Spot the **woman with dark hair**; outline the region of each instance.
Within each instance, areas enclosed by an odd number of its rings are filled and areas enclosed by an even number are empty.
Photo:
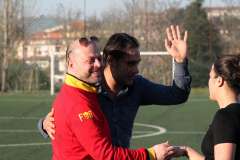
[[[240,160],[240,104],[238,101],[238,96],[240,92],[240,55],[226,55],[217,59],[211,68],[209,76],[209,83],[208,81],[209,89],[209,93],[210,99],[217,102],[219,106],[219,110],[217,111],[209,128],[202,142],[202,149],[203,155],[202,155],[193,149],[189,147],[178,147],[182,150],[185,150],[185,155],[189,157],[190,160]]]

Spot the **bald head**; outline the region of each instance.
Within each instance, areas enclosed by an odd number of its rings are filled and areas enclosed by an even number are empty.
[[[96,37],[92,37],[89,39],[88,39],[84,37],[85,38],[81,38],[77,40],[72,41],[69,45],[66,52],[66,59],[67,65],[68,67],[69,59],[69,55],[76,49],[83,48],[81,49],[88,47],[89,45],[93,45],[94,46],[96,51],[94,52],[100,52],[97,45],[98,39]]]
[[[99,49],[98,49],[95,41],[89,40],[86,38],[82,38],[78,40],[74,40],[69,46],[66,53],[67,63],[67,72],[75,76],[80,79],[85,81],[89,83],[95,83],[99,81],[100,79],[101,65]]]

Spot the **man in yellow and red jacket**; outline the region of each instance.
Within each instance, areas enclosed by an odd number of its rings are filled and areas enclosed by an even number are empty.
[[[85,159],[112,160],[116,159],[121,160],[128,160],[132,159],[136,160],[159,159],[164,159],[175,153],[175,148],[166,143],[159,144],[149,149],[141,148],[134,150],[126,148],[113,146],[111,141],[110,130],[106,119],[100,108],[96,92],[95,84],[101,80],[101,67],[100,56],[95,41],[87,38],[81,38],[71,43],[66,52],[67,68],[67,72],[64,85],[62,87],[53,104],[56,135],[54,140],[52,140],[53,154],[52,160],[80,160]]]

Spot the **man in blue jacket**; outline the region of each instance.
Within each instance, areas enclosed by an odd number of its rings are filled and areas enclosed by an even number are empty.
[[[98,94],[101,108],[107,119],[110,127],[112,140],[112,144],[116,146],[129,147],[135,117],[138,110],[139,106],[155,104],[160,105],[174,105],[182,103],[186,101],[189,95],[190,91],[191,76],[189,74],[187,66],[188,66],[187,55],[187,32],[186,30],[183,39],[178,26],[171,26],[166,30],[167,34],[167,38],[165,41],[165,46],[167,51],[174,59],[175,63],[174,78],[171,86],[167,86],[154,83],[139,75],[138,74],[138,65],[141,59],[140,58],[139,44],[137,39],[125,33],[117,33],[112,35],[109,39],[103,51],[103,80],[100,85]],[[54,125],[52,116],[54,112],[50,112],[45,118],[40,120],[38,124],[38,127],[43,136],[47,137],[54,138]]]

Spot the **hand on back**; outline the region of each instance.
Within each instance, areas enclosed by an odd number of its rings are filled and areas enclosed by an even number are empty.
[[[53,117],[54,113],[54,109],[52,109],[47,115],[43,121],[43,128],[47,133],[52,140],[54,140],[55,128],[54,119],[54,115]]]

